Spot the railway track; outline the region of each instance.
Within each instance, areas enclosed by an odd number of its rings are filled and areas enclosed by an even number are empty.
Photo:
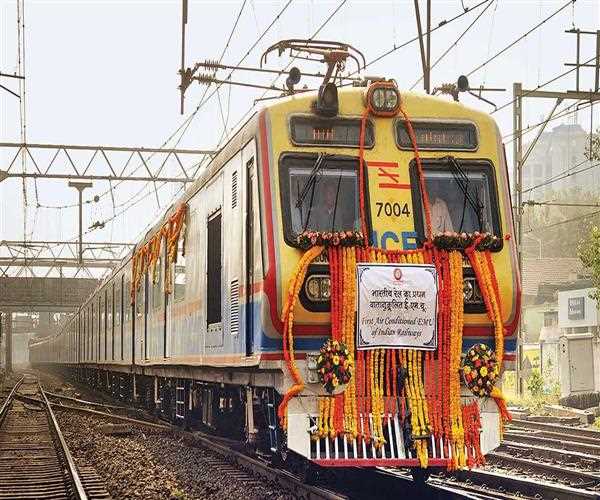
[[[495,489],[499,495],[497,498],[511,498],[515,496],[523,498],[547,498],[560,500],[583,499],[600,499],[600,432],[590,429],[514,419],[507,427],[502,444],[498,449],[486,456],[487,464],[485,468],[471,471],[461,471],[448,476],[454,480],[465,483],[469,486],[483,486],[487,489]]]
[[[110,498],[101,481],[92,468],[85,466],[78,470],[67,447],[50,405],[43,390],[35,376],[25,374],[14,386],[0,407],[0,499],[14,500],[27,499],[106,499]],[[20,395],[41,400],[41,404],[31,404],[20,399]]]
[[[357,469],[345,477],[330,481],[326,479],[317,486],[308,485],[296,475],[284,470],[275,468],[265,461],[241,452],[230,442],[197,432],[176,431],[201,447],[210,449],[220,455],[212,464],[226,475],[235,475],[244,481],[253,482],[259,477],[292,492],[298,498],[312,499],[371,498],[378,495],[385,496],[393,492],[414,497],[445,499],[449,498],[518,500],[529,499],[585,500],[590,499],[600,499],[600,455],[596,453],[598,432],[586,429],[574,428],[517,420],[507,429],[503,443],[499,449],[488,455],[488,465],[485,469],[433,475],[424,486],[416,486],[406,471],[391,469]],[[57,409],[61,399],[69,405],[90,407],[120,413],[124,408],[54,395],[53,399]],[[557,435],[560,428],[561,440]]]

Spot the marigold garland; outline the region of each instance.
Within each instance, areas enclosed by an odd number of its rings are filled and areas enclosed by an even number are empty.
[[[504,328],[502,316],[502,310],[501,299],[492,259],[489,251],[484,252],[475,251],[475,244],[465,250],[475,274],[482,293],[488,316],[494,325],[495,341],[495,353],[497,364],[496,378],[500,377],[504,355]],[[490,395],[496,403],[501,417],[501,429],[502,431],[502,421],[513,420],[507,408],[505,400],[500,388],[494,385]]]
[[[133,305],[136,293],[140,285],[142,278],[146,272],[150,272],[153,284],[157,282],[157,269],[156,264],[160,256],[163,240],[166,242],[165,289],[166,293],[172,293],[172,285],[171,268],[172,264],[177,262],[179,241],[183,233],[183,255],[185,255],[185,240],[187,209],[187,204],[182,204],[167,220],[151,238],[142,246],[134,251],[132,258],[132,270],[131,279],[132,283],[130,300]]]
[[[352,247],[360,245],[364,242],[364,234],[358,231],[335,231],[331,232],[309,231],[304,231],[297,236],[296,241],[299,247],[303,249],[307,249],[313,246],[335,247],[336,246]]]
[[[306,251],[298,263],[296,270],[293,274],[288,287],[288,292],[282,314],[283,329],[284,328],[282,340],[285,360],[294,381],[294,385],[287,391],[278,408],[278,416],[280,420],[280,424],[283,429],[287,429],[287,407],[290,399],[299,393],[304,389],[304,382],[295,362],[293,335],[293,323],[294,319],[293,310],[306,274],[309,264],[318,256],[322,253],[324,247],[316,246]]]
[[[487,312],[494,325],[498,366],[502,361],[504,347],[501,298],[490,252],[501,247],[502,239],[488,233],[446,233],[432,237],[429,201],[414,131],[407,113],[401,108],[405,126],[412,142],[424,204],[427,241],[422,248],[415,250],[385,250],[368,246],[365,201],[364,143],[366,123],[371,111],[368,107],[362,115],[358,167],[361,232],[322,232],[308,231],[299,235],[297,242],[300,247],[308,249],[294,275],[284,310],[284,353],[295,382],[280,406],[280,418],[284,417],[287,401],[304,387],[300,377],[294,375],[295,364],[293,356],[293,305],[308,265],[307,254],[313,249],[327,248],[331,282],[331,339],[344,344],[354,362],[354,373],[342,395],[319,397],[318,403],[319,413],[315,436],[333,438],[344,434],[359,438],[379,449],[385,442],[384,427],[390,415],[400,413],[406,445],[414,449],[421,466],[426,467],[428,463],[428,437],[433,434],[436,455],[451,457],[447,467],[454,469],[483,463],[480,446],[481,424],[477,400],[465,405],[461,404],[460,372],[463,328],[463,254],[468,256],[483,294]],[[438,272],[439,285],[438,306],[438,348],[436,354],[417,350],[377,349],[355,352],[355,314],[356,288],[355,271],[357,262],[434,263]],[[491,394],[499,402],[495,387]],[[501,415],[506,416],[499,403]]]

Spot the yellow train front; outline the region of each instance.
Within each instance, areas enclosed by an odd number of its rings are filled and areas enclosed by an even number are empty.
[[[342,407],[342,413],[354,412],[354,422],[334,421],[333,408],[336,398],[323,388],[324,366],[321,348],[332,335],[330,263],[327,248],[305,268],[291,316],[285,310],[305,249],[342,230],[353,236],[366,231],[369,241],[357,241],[359,261],[368,246],[372,261],[423,264],[428,260],[419,251],[425,244],[430,263],[434,252],[427,236],[465,237],[472,242],[480,233],[496,236],[485,252],[493,273],[501,329],[486,309],[486,292],[466,253],[461,250],[462,280],[460,296],[462,339],[458,354],[480,354],[482,342],[509,362],[514,359],[520,295],[512,222],[508,177],[503,147],[497,126],[489,115],[445,99],[397,91],[393,84],[372,81],[369,86],[341,89],[323,88],[317,98],[314,93],[294,95],[270,105],[258,114],[258,150],[260,174],[264,274],[260,366],[281,368],[283,375],[275,385],[282,397],[301,380],[302,391],[293,390],[281,421],[286,427],[288,449],[323,466],[462,466],[477,463],[474,450],[483,455],[499,445],[501,425],[497,402],[482,392],[477,396],[465,386],[464,372],[451,365],[454,390],[460,393],[459,409],[462,440],[448,439],[432,421],[450,417],[434,414],[442,409],[440,391],[450,390],[450,385],[435,389],[442,364],[440,331],[437,348],[428,351],[381,348],[349,353],[353,375],[364,391],[353,399],[369,398],[369,404]],[[407,367],[409,358],[414,360],[411,369],[420,371],[420,388],[400,387],[400,374],[403,358]],[[417,390],[423,395],[427,422],[409,424]],[[432,236],[427,233],[422,186],[428,191]],[[380,396],[381,406],[371,404],[374,389]],[[355,301],[349,314],[356,319]],[[382,380],[364,381],[374,374]],[[342,279],[356,279],[354,271]],[[411,122],[411,131],[399,106]],[[496,348],[500,338],[505,349]],[[385,250],[376,256],[374,248]],[[281,348],[282,334],[287,345]]]

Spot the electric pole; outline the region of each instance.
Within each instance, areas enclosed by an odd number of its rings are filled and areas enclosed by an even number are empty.
[[[93,184],[90,182],[74,181],[69,181],[68,186],[78,189],[79,209],[79,249],[78,256],[79,264],[83,265],[83,233],[82,210],[82,194],[83,190],[87,188],[92,187]]]
[[[420,14],[419,0],[414,0],[415,12],[419,39],[419,43],[423,73],[423,79],[424,89],[427,94],[431,93],[430,73],[431,65],[430,67],[431,39],[430,35],[431,33],[431,0],[427,0],[427,16],[426,20],[427,24],[426,41],[426,45],[425,43]]]

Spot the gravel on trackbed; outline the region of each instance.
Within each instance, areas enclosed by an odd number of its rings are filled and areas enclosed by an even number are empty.
[[[77,414],[72,412],[57,410],[56,414],[70,450],[75,459],[84,459],[102,477],[109,492],[115,499],[231,499],[283,499],[292,497],[288,493],[258,478],[254,481],[233,478],[214,464],[221,459],[211,451],[186,444],[181,437],[168,431],[132,426],[133,431],[130,435],[115,436],[102,434],[100,427],[109,421],[100,417]]]

